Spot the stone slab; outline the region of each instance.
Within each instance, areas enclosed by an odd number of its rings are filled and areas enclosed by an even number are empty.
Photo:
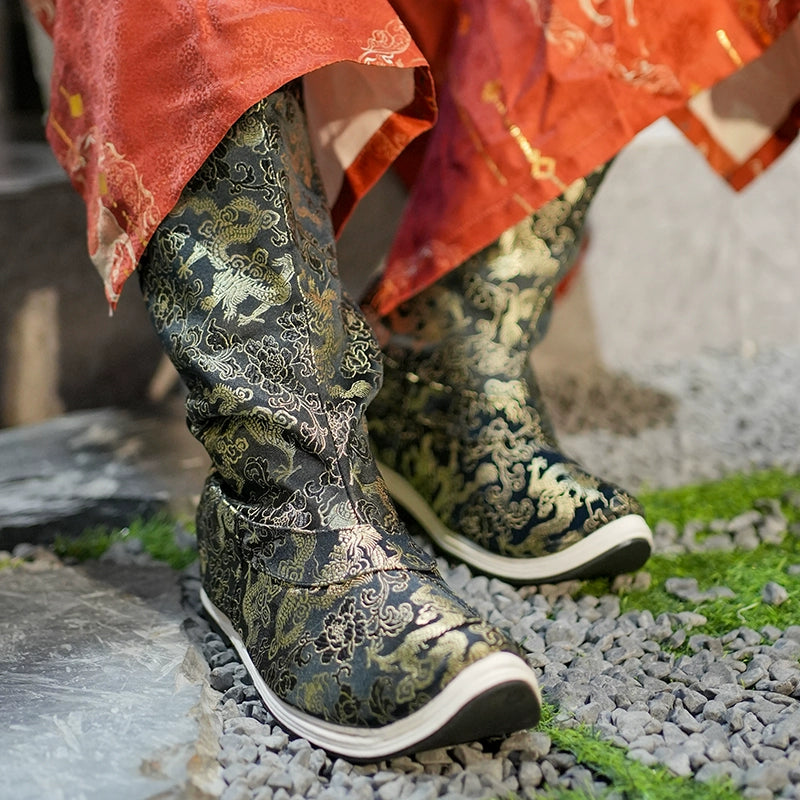
[[[114,409],[100,409],[92,411],[69,413],[42,423],[0,431],[0,549],[10,549],[20,542],[50,543],[57,534],[74,535],[94,526],[125,526],[137,517],[146,517],[162,509],[174,498],[186,501],[188,495],[199,493],[207,458],[197,443],[190,436],[183,422]]]
[[[217,797],[222,789],[216,757],[220,723],[214,711],[219,696],[206,685],[207,667],[181,628],[185,615],[180,606],[176,572],[164,567],[117,567],[107,562],[96,562],[90,570],[65,567],[36,571],[24,568],[7,568],[0,571],[0,715],[0,797],[4,800],[138,800],[146,798]]]

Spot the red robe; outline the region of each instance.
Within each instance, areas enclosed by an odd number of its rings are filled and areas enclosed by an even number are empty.
[[[788,145],[798,130],[800,87],[800,0],[676,0],[670,4],[632,0],[391,0],[305,0],[292,4],[255,0],[161,0],[146,4],[124,0],[28,0],[54,39],[55,56],[47,134],[55,153],[87,204],[89,254],[103,277],[110,302],[114,303],[155,229],[175,203],[183,187],[235,121],[248,107],[289,81],[303,76],[310,128],[337,231],[357,202],[395,160],[411,184],[411,195],[372,303],[384,313],[498,237],[501,233],[619,151],[641,128],[668,114],[737,189],[758,174]]]

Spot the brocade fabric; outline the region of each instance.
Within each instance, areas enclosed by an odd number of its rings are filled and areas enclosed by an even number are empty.
[[[434,114],[433,91],[425,61],[386,0],[303,0],[291,4],[246,0],[231,2],[183,0],[152,4],[129,0],[28,0],[30,7],[55,40],[47,135],[55,154],[86,203],[89,255],[103,278],[108,299],[113,305],[161,220],[172,210],[185,186],[240,116],[263,98],[302,75],[314,76],[321,107],[312,126],[320,132],[320,154],[342,159],[329,202],[340,225],[350,209],[412,138],[430,125]]]
[[[600,170],[568,187],[566,192],[499,237],[498,241],[386,316],[384,386],[369,408],[370,434],[377,460],[405,477],[444,525],[490,553],[510,558],[540,558],[567,550],[615,520],[643,512],[637,501],[617,486],[594,476],[561,453],[529,360],[532,347],[543,336],[557,283],[573,262],[579,248],[586,213],[604,172]]]

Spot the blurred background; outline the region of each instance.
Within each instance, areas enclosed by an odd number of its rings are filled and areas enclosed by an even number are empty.
[[[0,282],[0,424],[7,426],[38,421],[71,409],[141,402],[160,355],[134,286],[114,317],[110,319],[101,284],[87,256],[83,205],[44,141],[44,113],[51,58],[48,38],[35,24],[28,24],[18,0],[0,0]]]

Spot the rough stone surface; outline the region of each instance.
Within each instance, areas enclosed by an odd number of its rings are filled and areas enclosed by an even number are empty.
[[[94,563],[87,570],[49,564],[46,569],[32,569],[33,562],[0,569],[0,671],[4,677],[0,683],[0,750],[3,764],[0,796],[22,800],[85,798],[92,800],[218,796],[223,789],[217,757],[220,726],[217,709],[220,696],[207,685],[208,666],[186,637],[185,614],[179,603],[178,576],[167,567],[139,567]]]
[[[170,498],[164,479],[165,462],[160,460],[171,441],[173,428],[163,422],[117,410],[106,409],[68,414],[42,423],[0,431],[0,549],[10,549],[22,542],[51,542],[57,534],[73,535],[95,526],[124,526],[138,517],[151,515],[165,507]],[[190,470],[185,479],[199,491],[195,470]],[[182,473],[179,466],[169,479],[173,490]]]

